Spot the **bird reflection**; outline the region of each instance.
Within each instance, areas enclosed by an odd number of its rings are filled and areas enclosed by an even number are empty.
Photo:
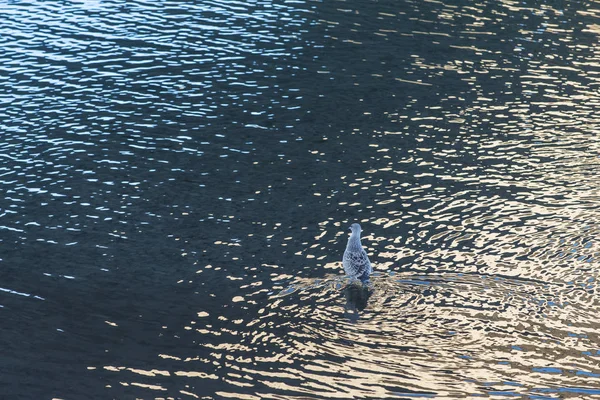
[[[360,314],[366,307],[369,299],[372,293],[372,291],[368,284],[360,281],[356,281],[349,284],[344,288],[343,292],[346,299],[346,303],[344,307],[345,310],[344,315],[350,321],[354,323],[358,321]]]

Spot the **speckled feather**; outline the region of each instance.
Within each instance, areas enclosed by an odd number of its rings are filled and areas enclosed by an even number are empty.
[[[360,241],[360,236],[361,230],[360,225],[355,223],[350,226],[352,233],[350,237],[345,251],[343,257],[343,266],[345,273],[349,276],[358,278],[362,280],[368,279],[369,276],[372,272],[372,266],[366,252],[363,248]]]

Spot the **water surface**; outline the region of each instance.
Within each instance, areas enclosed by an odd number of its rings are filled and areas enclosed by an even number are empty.
[[[114,398],[231,399],[523,397],[541,399],[600,395],[597,257],[600,145],[597,139],[600,12],[592,2],[543,3],[489,2],[393,1],[115,2],[9,2],[0,7],[5,18],[0,30],[0,130],[0,182],[4,190],[0,207],[0,308],[4,349],[0,387],[10,398]],[[342,277],[341,261],[350,223],[363,225],[363,240],[376,269],[368,288],[353,287]]]

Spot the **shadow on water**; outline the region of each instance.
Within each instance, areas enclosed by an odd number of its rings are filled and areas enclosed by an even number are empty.
[[[340,296],[345,299],[344,310],[344,316],[350,321],[356,323],[360,319],[360,314],[367,307],[369,299],[373,292],[373,288],[370,281],[362,281],[345,277],[334,277],[327,279],[319,279],[312,282],[309,280],[298,281],[289,285],[287,288],[281,290],[276,297],[281,297],[290,295],[295,293],[298,295],[309,290],[321,290],[324,288],[332,288],[339,291]],[[379,276],[378,273],[373,276]]]
[[[346,302],[344,306],[345,314],[346,318],[352,322],[357,323],[361,313],[367,306],[370,295],[371,296],[372,292],[368,285],[361,282],[348,284],[344,289],[343,292]]]

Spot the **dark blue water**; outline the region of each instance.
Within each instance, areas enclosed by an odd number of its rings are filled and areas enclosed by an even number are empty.
[[[543,399],[600,395],[600,336],[598,291],[599,155],[600,13],[591,2],[295,1],[218,2],[14,1],[1,5],[0,44],[0,233],[1,397],[25,399],[236,399],[521,397]],[[349,286],[340,266],[350,223],[361,222],[364,243],[376,270],[368,287]]]

